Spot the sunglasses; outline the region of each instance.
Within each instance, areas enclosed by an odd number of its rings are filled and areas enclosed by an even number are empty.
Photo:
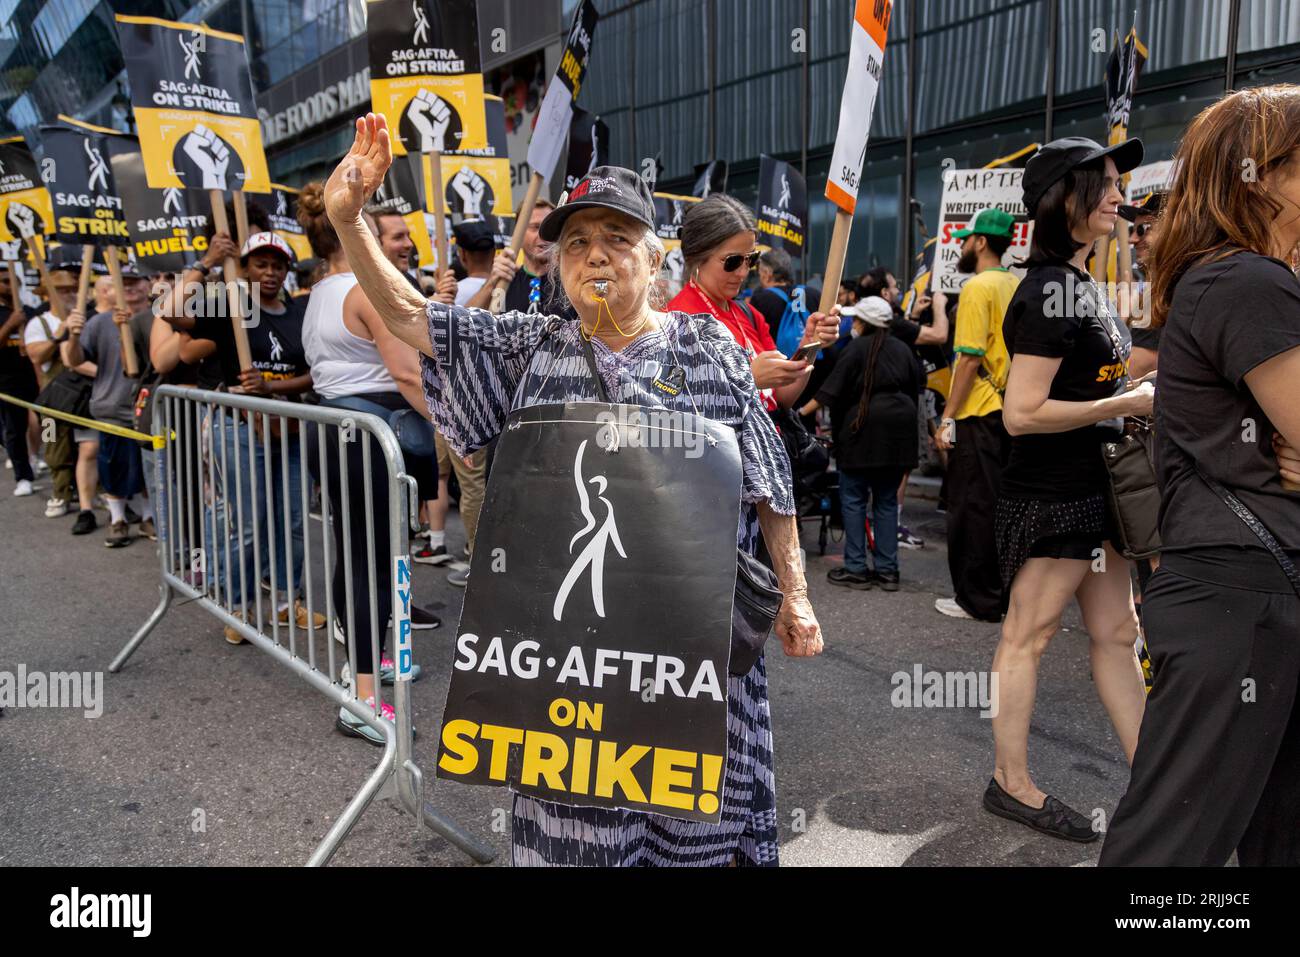
[[[732,254],[722,258],[723,270],[729,273],[736,271],[743,262],[749,270],[757,266],[761,254],[757,251],[746,254]]]
[[[1154,224],[1150,223],[1145,223],[1134,226],[1132,231],[1137,238],[1141,239],[1154,228]]]

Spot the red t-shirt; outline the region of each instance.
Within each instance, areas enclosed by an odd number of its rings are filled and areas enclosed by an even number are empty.
[[[695,286],[692,280],[666,305],[667,311],[681,311],[692,315],[705,314],[713,316],[747,352],[751,359],[759,353],[773,351],[777,349],[765,322],[756,322],[750,310],[735,301],[729,301],[727,312],[720,312],[716,305]],[[771,389],[759,390],[764,406],[769,411],[774,411],[778,406]]]

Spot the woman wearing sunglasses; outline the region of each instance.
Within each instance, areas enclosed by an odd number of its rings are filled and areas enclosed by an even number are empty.
[[[793,406],[807,383],[813,365],[809,361],[788,359],[776,347],[765,321],[760,321],[748,306],[735,301],[750,272],[758,263],[754,214],[736,199],[723,194],[714,194],[691,207],[684,218],[680,236],[688,281],[679,294],[666,306],[667,310],[714,317],[749,354],[753,377],[769,412]],[[834,315],[815,314],[810,316],[802,341],[805,345],[818,340],[827,347],[837,340],[839,319]]]

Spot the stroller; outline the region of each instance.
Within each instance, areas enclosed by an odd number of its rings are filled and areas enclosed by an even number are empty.
[[[797,516],[801,524],[808,521],[819,521],[818,540],[819,554],[825,555],[827,545],[837,528],[842,536],[838,474],[830,468],[831,456],[831,442],[829,438],[809,431],[802,420],[791,410],[782,410],[774,415],[778,429],[791,463]]]

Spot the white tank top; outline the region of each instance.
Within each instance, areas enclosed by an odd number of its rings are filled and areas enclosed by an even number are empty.
[[[388,371],[374,342],[356,335],[346,327],[343,317],[344,299],[358,281],[352,272],[331,274],[312,286],[303,321],[302,336],[305,354],[311,370],[314,391],[326,399],[360,394],[398,391],[397,385]]]

